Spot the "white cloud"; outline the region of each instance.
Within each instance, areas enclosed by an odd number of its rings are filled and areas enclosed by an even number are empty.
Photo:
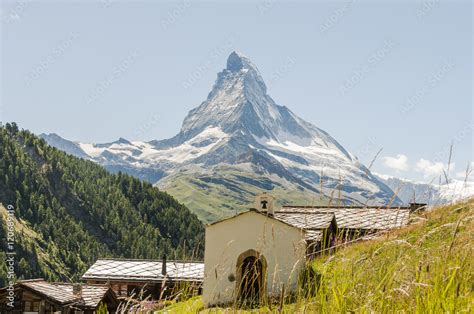
[[[391,169],[393,169],[397,171],[406,171],[409,169],[407,156],[402,154],[398,154],[396,157],[392,157],[388,156],[382,158],[383,164],[387,167]]]
[[[461,171],[456,173],[456,177],[460,179],[466,179],[466,174],[468,175],[468,179],[473,178],[474,176],[474,161],[472,161],[471,163],[470,161],[469,169],[467,169],[467,167]]]
[[[438,162],[427,160],[422,158],[417,161],[415,169],[418,172],[422,173],[425,177],[429,177],[443,175],[443,170],[447,172],[447,165],[442,162]],[[451,163],[450,166],[450,172],[455,170],[455,163]]]

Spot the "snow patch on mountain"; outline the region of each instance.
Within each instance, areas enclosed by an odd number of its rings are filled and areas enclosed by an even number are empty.
[[[147,155],[141,155],[140,157],[154,162],[158,162],[161,160],[166,160],[177,164],[181,164],[197,158],[207,153],[216,146],[223,143],[229,136],[219,127],[208,127],[194,137],[178,146],[160,150],[154,150],[154,153]]]
[[[87,143],[78,143],[78,146],[90,157],[95,158],[100,156],[105,150],[105,148],[101,148],[97,147],[93,144]]]
[[[474,196],[474,182],[456,180],[452,180],[448,184],[440,185],[438,186],[440,199],[450,200],[451,202],[455,202],[461,200]]]
[[[474,196],[474,181],[469,181],[450,179],[448,183],[439,183],[437,184],[410,180],[382,174],[374,173],[375,175],[393,190],[404,203],[414,202],[427,203],[433,205],[450,203]]]

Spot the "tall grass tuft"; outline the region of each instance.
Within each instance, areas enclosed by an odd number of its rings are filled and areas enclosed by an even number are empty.
[[[430,212],[422,214],[416,223],[375,240],[357,243],[336,251],[334,255],[317,257],[310,266],[320,275],[316,295],[309,298],[302,297],[294,304],[287,305],[286,310],[293,312],[307,311],[324,313],[341,312],[411,312],[415,313],[456,312],[472,312],[473,308],[474,257],[473,253],[474,227],[474,199],[462,203],[438,208]]]

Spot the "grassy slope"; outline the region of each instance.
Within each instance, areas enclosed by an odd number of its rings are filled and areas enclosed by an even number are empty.
[[[27,221],[13,217],[14,229],[16,233],[15,242],[16,247],[28,252],[35,253],[38,259],[40,266],[49,272],[57,273],[62,278],[71,278],[73,275],[70,269],[57,257],[58,247],[53,243],[48,244],[41,235],[34,231],[32,226]],[[7,224],[7,210],[1,202],[0,204],[0,223]],[[2,260],[4,260],[3,252],[1,253]],[[4,270],[6,274],[6,269],[4,269]]]
[[[472,313],[474,300],[474,199],[453,205],[440,207],[428,213],[413,217],[413,224],[375,240],[357,243],[341,249],[334,255],[320,257],[311,265],[322,274],[321,285],[315,298],[299,298],[286,303],[283,311],[289,313],[297,312],[301,313],[322,312],[326,313],[345,312],[379,313],[388,312],[432,313],[436,312],[463,312]],[[167,309],[170,313],[203,312],[237,312],[232,309],[220,309],[204,310],[198,297],[187,302],[179,303]],[[273,310],[262,309],[253,312],[278,312],[273,305]]]
[[[275,175],[264,176],[251,173],[229,167],[227,168],[222,168],[217,172],[210,172],[201,176],[194,173],[181,172],[176,176],[172,176],[160,182],[159,187],[177,199],[184,204],[203,221],[207,223],[222,219],[233,215],[237,212],[248,210],[249,206],[253,203],[255,196],[263,191],[267,191],[271,194],[278,195],[279,202],[286,204],[290,203],[296,205],[311,204],[316,205],[327,204],[328,198],[324,195],[322,200],[320,195],[306,189],[301,190],[287,181]],[[202,177],[208,178],[219,179],[219,183],[215,182],[205,182]],[[250,183],[243,182],[239,177],[244,177],[248,178]]]

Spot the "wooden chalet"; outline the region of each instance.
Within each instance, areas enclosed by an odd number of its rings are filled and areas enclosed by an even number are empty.
[[[165,299],[173,295],[178,291],[186,291],[186,293],[196,295],[201,293],[201,288],[203,280],[204,266],[204,262],[192,262],[157,260],[115,259],[98,259],[86,272],[81,279],[88,284],[108,284],[119,297],[136,297],[140,295],[154,300]]]
[[[42,279],[36,279],[32,280],[25,280],[17,282],[12,289],[8,287],[0,289],[0,313],[22,313],[33,314],[59,313],[63,314],[76,313],[90,314],[95,313],[101,304],[105,305],[110,313],[115,313],[119,303],[115,294],[108,286],[100,285],[61,283],[49,283]]]

